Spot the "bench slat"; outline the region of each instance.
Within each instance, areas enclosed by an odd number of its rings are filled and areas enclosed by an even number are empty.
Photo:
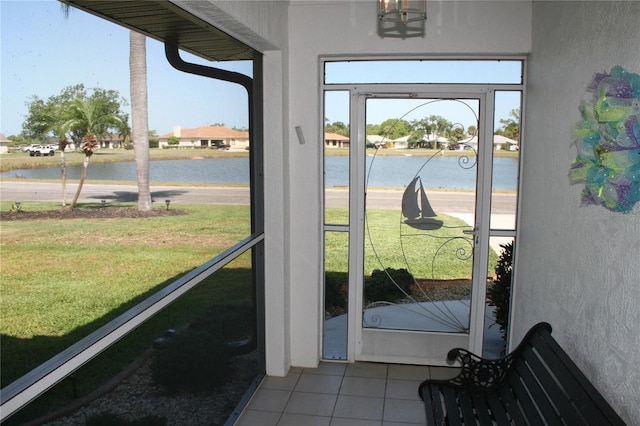
[[[501,393],[500,390],[496,392],[488,392],[486,396],[487,401],[492,413],[494,418],[498,425],[505,425],[510,424],[507,414],[508,410],[506,405],[507,403],[504,399],[500,397]],[[518,423],[523,425],[523,422]]]
[[[425,407],[427,422],[428,425],[444,425],[444,414],[442,409],[442,405],[440,391],[440,387],[435,384],[428,384],[428,385],[421,387],[421,395],[425,403]]]
[[[490,413],[489,407],[485,399],[485,395],[478,392],[474,392],[471,394],[471,398],[475,412],[475,416],[479,424],[484,425],[488,425],[492,424],[492,419]]]
[[[554,405],[557,412],[568,426],[577,425],[584,425],[584,420],[581,414],[576,411],[576,407],[570,403],[561,383],[557,379],[555,375],[548,365],[553,362],[551,359],[541,359],[541,345],[536,345],[536,351],[523,351],[522,355],[537,380],[547,396],[549,401]],[[541,341],[541,344],[546,344],[546,342]],[[549,357],[554,356],[549,353]]]
[[[448,424],[451,426],[461,426],[462,424],[460,409],[459,410],[458,402],[460,394],[461,389],[456,389],[450,386],[444,386],[442,389],[447,415]]]
[[[548,397],[547,393],[543,389],[537,379],[541,371],[532,370],[533,365],[527,362],[527,358],[525,354],[533,354],[533,350],[529,350],[525,349],[521,354],[520,360],[516,365],[516,369],[521,376],[523,385],[531,397],[532,403],[536,406],[539,413],[550,425],[561,424],[558,414]]]
[[[527,419],[530,424],[543,424],[542,420],[536,406],[523,383],[523,380],[517,368],[511,371],[509,378],[509,382],[513,390],[518,405],[519,405],[525,419]],[[520,360],[516,364],[521,362]]]
[[[510,384],[506,381],[502,383],[498,391],[505,407],[507,413],[513,424],[518,425],[527,425],[528,423],[525,418],[520,406],[517,401],[514,394]]]
[[[593,424],[604,425],[610,424],[615,425],[624,425],[624,423],[602,396],[550,334],[545,331],[534,336],[532,340],[540,349],[541,356],[546,362],[547,358],[559,360],[554,363],[550,362],[549,366],[558,380],[563,386],[576,406],[576,410],[583,415],[585,419]],[[547,344],[543,345],[536,342],[543,341]]]
[[[476,417],[474,413],[473,408],[472,402],[471,393],[465,389],[461,389],[458,393],[459,398],[458,399],[462,414],[463,422],[464,425],[473,425],[476,421]]]

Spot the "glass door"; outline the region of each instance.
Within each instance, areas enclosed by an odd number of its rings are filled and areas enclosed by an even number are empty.
[[[352,145],[351,191],[354,202],[351,207],[351,251],[350,282],[355,288],[357,303],[355,339],[355,360],[438,365],[444,363],[447,351],[455,346],[482,351],[488,257],[487,245],[480,238],[488,235],[488,203],[481,194],[491,194],[491,141],[487,155],[484,115],[486,100],[484,93],[460,94],[441,94],[413,92],[399,93],[387,92],[359,93],[356,104],[357,134]]]

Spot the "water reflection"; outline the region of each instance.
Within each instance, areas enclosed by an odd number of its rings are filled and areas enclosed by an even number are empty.
[[[249,158],[213,158],[195,160],[160,160],[150,162],[150,180],[157,182],[196,182],[234,184],[249,184]],[[414,173],[424,161],[424,156],[385,156],[376,158],[376,167],[382,173],[372,173],[369,177],[368,187],[402,187],[412,180]],[[430,163],[429,188],[445,187],[453,189],[473,189],[475,184],[475,170],[463,170],[458,165],[459,156],[444,156],[435,158]],[[87,174],[88,180],[136,181],[135,162],[119,162],[117,163],[95,163],[90,165]],[[496,157],[494,161],[493,188],[497,190],[516,190],[518,159],[509,157]],[[348,169],[348,156],[329,156],[325,158],[326,176],[325,186],[348,186],[348,173],[341,172]],[[60,167],[53,166],[44,168],[14,170],[0,174],[0,178],[17,177],[33,179],[60,179]],[[82,165],[67,166],[67,179],[79,179]]]
[[[150,180],[160,182],[193,182],[232,183],[249,184],[249,158],[211,158],[210,159],[184,160],[162,160],[150,162]],[[97,163],[91,164],[87,171],[87,180],[103,180],[132,181],[136,180],[135,162]],[[20,177],[34,179],[60,179],[60,168],[56,166],[43,168],[14,170],[0,174],[1,178],[14,177]],[[82,165],[67,165],[67,179],[76,179],[80,177]]]

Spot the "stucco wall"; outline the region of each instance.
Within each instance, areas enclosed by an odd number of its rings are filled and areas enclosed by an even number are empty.
[[[581,185],[571,185],[566,174],[577,150],[571,144],[571,128],[580,118],[578,107],[580,101],[592,99],[585,89],[595,72],[609,71],[613,65],[621,65],[630,71],[640,73],[640,2],[533,2],[533,47],[529,63],[524,138],[522,145],[523,177],[520,235],[517,248],[518,269],[516,274],[514,340],[519,340],[529,327],[539,321],[549,321],[554,329],[554,335],[606,397],[630,424],[640,424],[640,280],[640,207],[627,214],[613,213],[599,206],[580,207]]]
[[[528,53],[531,45],[531,3],[521,1],[432,2],[428,4],[429,19],[425,36],[416,38],[381,38],[377,33],[376,4],[368,1],[334,2],[301,1],[291,3],[289,10],[289,95],[286,102],[289,108],[289,124],[285,131],[289,145],[290,190],[287,195],[290,206],[290,289],[291,365],[315,367],[319,360],[321,334],[321,280],[322,256],[321,249],[322,145],[321,140],[323,120],[320,110],[320,89],[319,56],[324,55],[479,55]],[[306,138],[306,145],[299,144],[293,128],[300,125]]]

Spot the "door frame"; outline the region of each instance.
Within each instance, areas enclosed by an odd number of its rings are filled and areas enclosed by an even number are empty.
[[[362,361],[388,362],[437,365],[445,365],[446,351],[451,347],[463,347],[475,353],[482,353],[484,326],[486,287],[486,270],[488,263],[492,165],[493,120],[494,102],[493,89],[485,85],[377,84],[373,85],[356,85],[350,87],[350,126],[351,142],[350,146],[349,255],[349,312],[353,313],[348,320],[348,358],[350,362]],[[362,325],[363,309],[365,218],[365,183],[366,101],[370,98],[478,99],[479,105],[479,123],[476,185],[476,211],[474,228],[473,283],[469,333],[438,333],[372,329],[365,329]],[[395,353],[395,348],[404,347],[411,339],[415,340],[416,347],[411,348],[406,356]],[[430,340],[428,346],[417,339]]]

